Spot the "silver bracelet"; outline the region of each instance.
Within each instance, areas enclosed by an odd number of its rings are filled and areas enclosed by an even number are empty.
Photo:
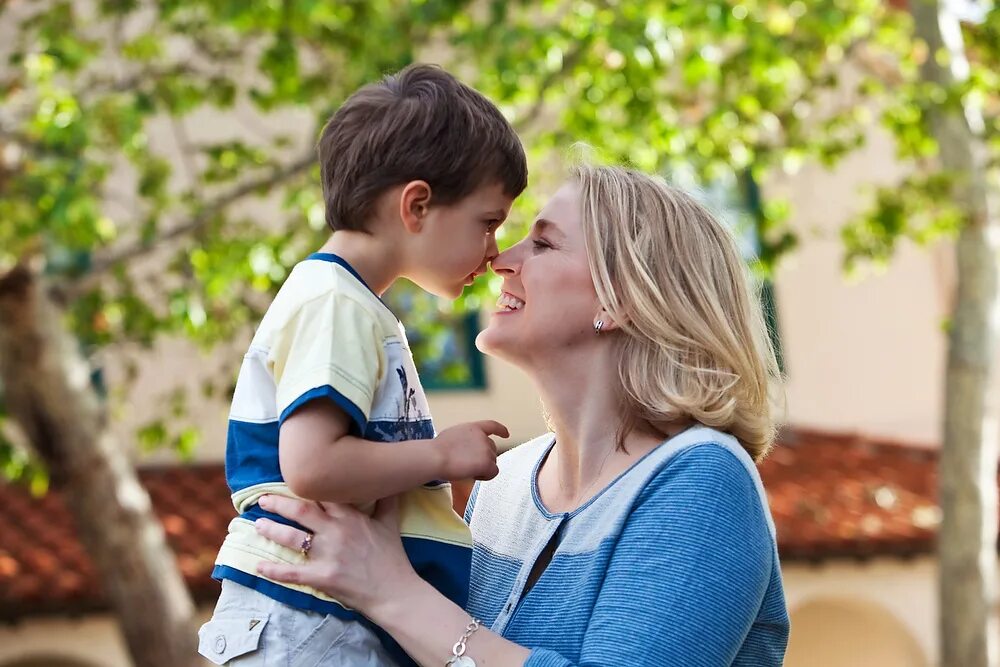
[[[454,644],[452,657],[445,663],[445,667],[476,667],[475,661],[470,657],[464,655],[467,647],[467,643],[473,633],[480,628],[480,623],[478,619],[473,618],[471,623],[468,624],[460,640]]]

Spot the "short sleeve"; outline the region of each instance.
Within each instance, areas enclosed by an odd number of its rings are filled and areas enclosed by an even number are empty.
[[[375,316],[362,304],[341,294],[331,292],[304,303],[287,322],[275,332],[269,352],[269,361],[276,387],[276,401],[280,424],[308,401],[323,398],[331,400],[348,414],[359,432],[363,434],[381,374],[381,340]]]

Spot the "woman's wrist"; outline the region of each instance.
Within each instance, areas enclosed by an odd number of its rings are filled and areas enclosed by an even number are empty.
[[[368,618],[389,632],[402,620],[406,619],[412,615],[414,609],[419,607],[419,600],[426,600],[428,595],[441,595],[435,588],[411,570],[403,575],[398,582],[391,587],[392,593],[381,599],[372,600],[367,609],[363,610]]]

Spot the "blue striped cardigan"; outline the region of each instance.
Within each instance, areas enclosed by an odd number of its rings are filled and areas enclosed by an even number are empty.
[[[750,457],[732,436],[701,426],[681,433],[649,453],[583,506],[570,513],[552,514],[540,503],[536,473],[555,440],[551,434],[531,441],[501,456],[499,477],[476,485],[466,512],[474,543],[468,611],[507,639],[532,649],[527,667],[611,666],[781,666],[789,630],[773,524],[759,476]],[[548,566],[529,593],[521,597],[534,560],[556,534],[559,543]]]

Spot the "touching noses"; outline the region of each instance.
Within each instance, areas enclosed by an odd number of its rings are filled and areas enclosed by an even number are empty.
[[[491,267],[493,271],[499,275],[506,277],[511,277],[518,274],[521,263],[521,255],[523,244],[522,242],[497,255],[491,262]]]

